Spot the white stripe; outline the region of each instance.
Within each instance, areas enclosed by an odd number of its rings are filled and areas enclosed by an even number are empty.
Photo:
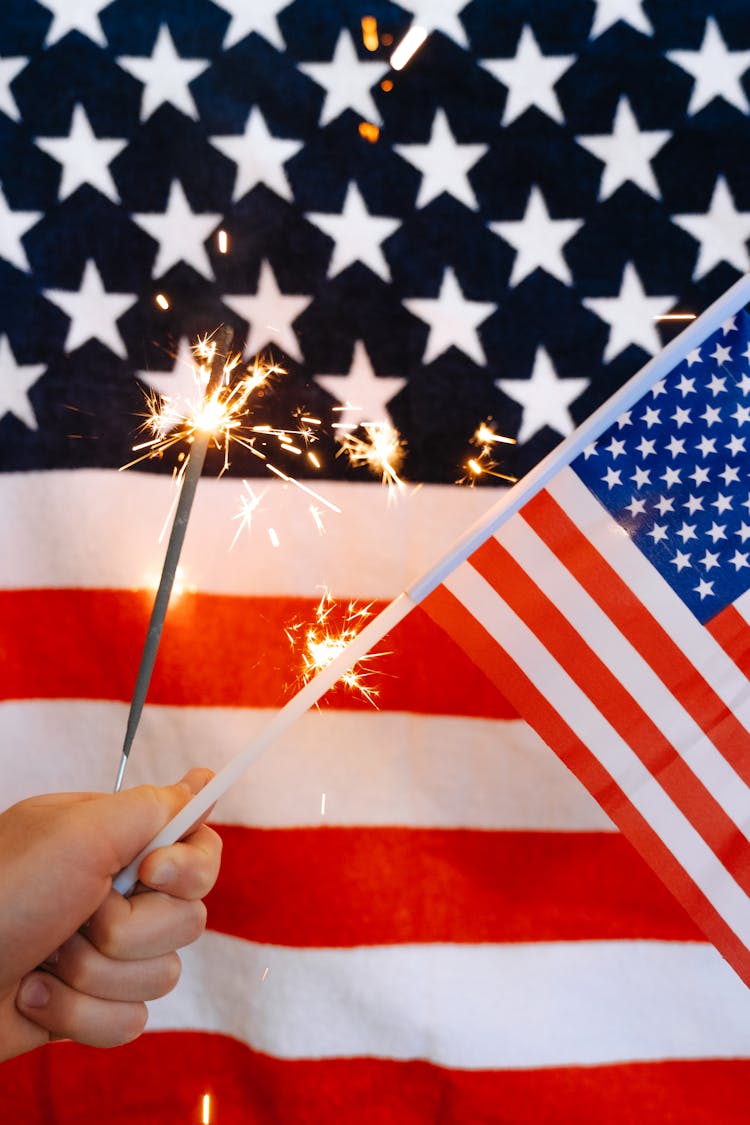
[[[454,486],[425,486],[394,499],[380,484],[320,482],[320,491],[342,509],[341,515],[324,514],[326,534],[318,534],[308,511],[309,497],[278,481],[252,481],[254,489],[265,494],[250,535],[245,532],[232,550],[243,482],[205,477],[198,487],[182,555],[183,585],[203,592],[316,596],[325,587],[337,595],[366,599],[394,597],[430,565],[471,522],[490,508],[498,490],[459,489]],[[0,474],[0,588],[67,587],[128,589],[156,586],[166,546],[158,539],[175,494],[169,478],[130,471],[83,470],[72,472]],[[274,549],[267,533],[273,525],[282,544]]]
[[[560,831],[612,831],[614,826],[583,786],[525,723],[376,712],[353,713],[321,710],[309,713],[222,798],[214,816],[215,821],[261,827],[289,827],[320,824]],[[31,701],[0,704],[0,770],[3,807],[38,792],[112,789],[126,716],[125,704],[83,701]],[[268,721],[272,712],[147,706],[126,776],[128,785],[172,782],[191,766],[204,763],[217,770]],[[321,794],[325,793],[325,817],[321,813]]]
[[[583,534],[633,591],[641,602],[683,651],[690,653],[696,668],[745,728],[750,730],[750,704],[747,697],[747,680],[723,650],[665,582],[654,583],[654,568],[625,533],[618,529],[608,512],[570,469],[564,469],[547,488],[549,492],[566,512]]]
[[[750,948],[750,901],[676,805],[670,800],[637,756],[527,627],[470,564],[466,562],[446,580],[445,585],[485,627],[550,702],[560,716],[599,760],[633,805],[646,820],[741,941]]]
[[[264,1053],[290,1059],[357,1057],[431,1060],[444,1066],[470,1069],[589,1065],[646,1060],[750,1057],[750,993],[711,946],[696,943],[620,942],[541,943],[510,945],[410,945],[340,949],[295,949],[255,944],[209,932],[193,947],[183,951],[183,978],[174,993],[151,1005],[150,1029],[194,1029],[231,1035]]]
[[[506,548],[535,583],[559,609],[583,639],[650,718],[744,835],[750,825],[747,812],[750,806],[748,787],[647,663],[529,525],[520,518],[509,523],[496,537]],[[750,697],[750,684],[746,684],[746,694]]]

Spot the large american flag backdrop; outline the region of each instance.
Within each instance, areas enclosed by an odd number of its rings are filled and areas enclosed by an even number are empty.
[[[316,416],[315,459],[277,449],[273,464],[325,498],[312,518],[309,495],[273,475],[249,449],[210,454],[186,539],[183,568],[126,780],[166,781],[194,762],[221,767],[299,686],[299,655],[289,646],[327,588],[340,604],[386,604],[493,503],[495,476],[460,486],[480,421],[518,444],[491,446],[494,471],[521,477],[636,371],[676,328],[664,315],[700,311],[750,267],[750,17],[740,0],[670,4],[649,0],[353,3],[228,0],[7,0],[0,12],[0,558],[3,802],[44,790],[113,787],[133,681],[163,551],[158,538],[174,496],[175,453],[128,468],[147,389],[170,395],[184,386],[191,340],[228,322],[245,359],[268,354],[287,370],[262,397],[258,418],[273,425]],[[185,952],[182,984],[152,1009],[149,1032],[134,1045],[106,1054],[62,1043],[2,1066],[0,1081],[8,1121],[425,1122],[746,1121],[750,1022],[749,992],[607,816],[495,685],[419,608],[390,634],[369,666],[378,704],[338,687],[249,772],[215,810],[226,858],[203,940]],[[750,372],[730,332],[684,365],[657,416],[615,429],[543,501],[613,506],[633,535],[633,551],[665,571],[692,613],[731,648],[746,611],[739,591],[747,561],[745,390],[724,410],[721,366]],[[385,418],[403,435],[408,490],[396,497],[338,453],[336,424]],[[732,473],[692,512],[633,482],[657,440],[673,443],[668,468]],[[429,34],[400,70],[389,60],[412,24]],[[696,387],[716,397],[716,417],[680,419]],[[557,525],[539,500],[535,533],[553,540]],[[725,612],[703,612],[721,586]],[[544,565],[532,575],[540,585],[557,579]],[[507,544],[535,567],[527,544]]]

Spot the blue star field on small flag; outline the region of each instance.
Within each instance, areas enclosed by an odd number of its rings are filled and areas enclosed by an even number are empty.
[[[750,317],[744,312],[732,318],[693,352],[572,463],[572,467],[701,622],[708,621],[750,588],[750,475],[747,444],[750,439]]]

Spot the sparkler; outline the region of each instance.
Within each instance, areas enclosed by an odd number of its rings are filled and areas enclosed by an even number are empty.
[[[314,623],[306,626],[301,623],[296,623],[288,627],[285,632],[293,648],[301,649],[302,681],[306,683],[321,670],[325,668],[342,653],[372,615],[371,604],[359,607],[352,601],[342,610],[326,590],[316,608]],[[342,673],[339,681],[353,691],[357,692],[374,705],[377,691],[367,683],[366,678],[369,673],[361,667],[365,660],[373,660],[384,653],[368,653],[356,664]]]
[[[516,444],[516,439],[505,436],[499,435],[494,431],[488,422],[482,422],[477,428],[471,439],[472,444],[479,447],[479,452],[473,457],[468,458],[464,465],[465,474],[459,479],[458,484],[468,483],[473,487],[482,476],[490,476],[511,483],[516,483],[518,478],[508,474],[496,471],[497,463],[494,459],[492,447],[497,444]]]
[[[399,474],[406,452],[406,447],[397,430],[389,421],[367,421],[361,423],[360,428],[365,432],[366,438],[360,438],[353,432],[342,433],[337,439],[341,447],[338,454],[345,453],[353,467],[365,465],[381,477],[382,482],[394,490],[403,491],[405,485]]]
[[[210,439],[217,427],[229,427],[232,423],[225,410],[217,408],[222,390],[221,382],[224,376],[233,333],[230,328],[222,327],[217,332],[211,344],[211,365],[208,371],[201,409],[195,415],[192,425],[192,443],[190,453],[182,468],[182,484],[142,653],[128,716],[121,758],[114,789],[117,793],[121,787],[127,762],[141,716],[152,674],[196,488],[203,468]],[[157,444],[172,444],[165,433],[154,439]]]

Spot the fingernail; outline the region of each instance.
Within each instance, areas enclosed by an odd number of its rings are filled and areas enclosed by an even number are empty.
[[[26,1008],[42,1008],[48,1003],[50,996],[50,990],[42,975],[36,975],[28,978],[22,985],[18,997],[20,1005]]]
[[[170,861],[164,861],[156,866],[152,874],[148,880],[148,885],[156,889],[170,885],[174,880],[177,873],[176,865]]]

